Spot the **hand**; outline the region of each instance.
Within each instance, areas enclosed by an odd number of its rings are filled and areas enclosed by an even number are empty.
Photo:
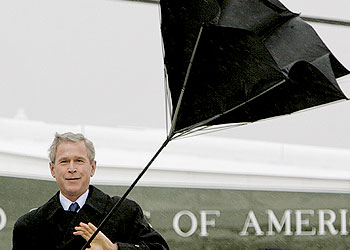
[[[90,250],[118,250],[118,246],[117,244],[113,244],[100,230],[98,233],[91,243],[91,248],[87,248]],[[92,223],[90,223],[86,224],[82,222],[78,225],[80,226],[75,227],[75,232],[72,233],[75,235],[79,235],[83,237],[87,242],[93,234],[97,229]]]

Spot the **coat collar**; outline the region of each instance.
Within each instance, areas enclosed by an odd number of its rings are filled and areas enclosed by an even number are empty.
[[[85,204],[91,207],[96,211],[101,214],[103,214],[106,208],[107,201],[110,197],[106,194],[97,188],[91,185],[90,184],[89,191],[89,195]]]
[[[103,214],[106,208],[106,202],[110,197],[97,188],[91,185],[89,187],[89,193],[88,197],[84,206],[89,206],[94,209],[97,213]],[[60,203],[59,198],[59,192],[57,192],[48,202],[38,209],[38,214],[43,214],[43,218],[50,220],[55,213],[60,209],[63,209]]]

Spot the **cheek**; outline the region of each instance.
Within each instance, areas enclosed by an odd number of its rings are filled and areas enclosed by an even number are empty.
[[[55,177],[55,178],[59,177],[63,177],[65,173],[62,169],[57,169],[54,171]]]

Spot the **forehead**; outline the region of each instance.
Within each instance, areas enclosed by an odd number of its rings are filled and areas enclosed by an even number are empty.
[[[88,158],[88,155],[86,146],[84,142],[83,141],[79,141],[77,142],[62,142],[58,144],[56,152],[56,159],[58,159],[64,157],[84,157]]]

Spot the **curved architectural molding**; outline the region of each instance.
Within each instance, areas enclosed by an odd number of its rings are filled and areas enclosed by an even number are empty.
[[[350,170],[348,166],[350,159],[350,150],[334,148],[326,148],[251,141],[205,136],[172,141],[156,160],[138,185],[143,186],[199,188],[264,190],[285,191],[316,192],[333,192],[350,193]],[[48,166],[47,150],[55,132],[73,131],[78,132],[83,131],[95,144],[98,169],[91,182],[98,184],[130,185],[161,144],[165,136],[164,131],[151,129],[125,128],[110,128],[91,126],[70,126],[30,121],[19,121],[7,119],[0,119],[0,175],[7,176],[52,180]]]

